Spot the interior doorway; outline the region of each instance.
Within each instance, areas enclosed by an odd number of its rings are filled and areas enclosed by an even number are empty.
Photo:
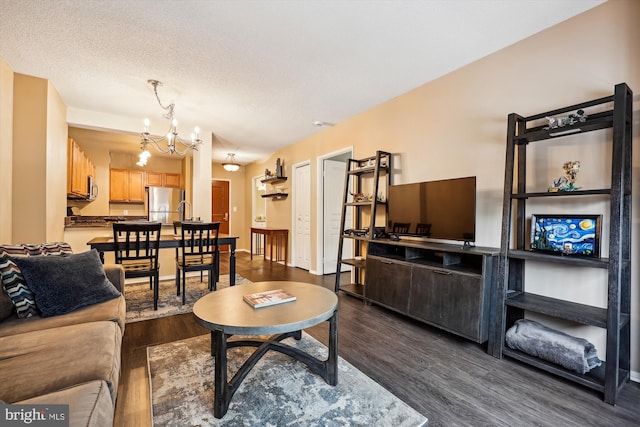
[[[311,217],[310,213],[311,207],[310,192],[311,194],[310,164],[307,162],[293,166],[294,179],[293,182],[293,201],[292,205],[293,213],[293,238],[292,249],[294,262],[296,267],[307,270],[311,270]]]
[[[266,227],[266,203],[267,199],[261,196],[266,195],[266,184],[262,182],[265,178],[264,174],[253,178],[252,193],[252,227]]]
[[[352,147],[343,150],[334,152],[318,158],[319,180],[321,192],[318,205],[318,223],[317,268],[320,274],[336,274],[338,246],[341,230],[339,229],[342,211],[344,183],[348,159],[352,158]],[[348,240],[343,247],[342,258],[351,258],[353,251],[352,246]],[[352,224],[352,210],[348,209],[346,213],[345,224]],[[350,266],[342,264],[341,271],[350,271]]]
[[[226,180],[212,180],[212,190],[211,211],[212,213],[211,222],[220,222],[220,234],[229,234],[230,230],[230,201],[229,194],[230,182]],[[228,251],[228,246],[221,246],[219,250]]]

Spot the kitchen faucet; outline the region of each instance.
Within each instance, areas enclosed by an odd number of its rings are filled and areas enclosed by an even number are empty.
[[[189,217],[185,218],[185,206],[187,206],[188,204],[189,209],[189,213],[190,213],[192,217],[192,206],[190,202],[186,200],[182,200],[178,205],[178,210],[180,214],[180,220],[181,222],[187,220],[187,221],[191,219],[191,217]]]

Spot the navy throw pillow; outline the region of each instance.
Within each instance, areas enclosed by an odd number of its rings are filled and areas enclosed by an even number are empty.
[[[120,293],[107,278],[97,251],[94,249],[83,253],[61,256],[13,258],[13,262],[20,268],[27,284],[35,295],[36,305],[41,312],[42,317],[48,317],[65,314],[80,308],[102,302],[119,297]]]

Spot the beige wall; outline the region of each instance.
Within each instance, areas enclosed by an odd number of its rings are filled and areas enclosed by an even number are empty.
[[[247,176],[259,175],[266,167],[273,169],[277,156],[286,160],[287,176],[291,176],[290,165],[309,160],[311,165],[312,231],[312,265],[317,265],[316,243],[321,235],[317,229],[317,156],[353,145],[355,158],[373,155],[377,149],[394,152],[394,184],[476,175],[477,179],[477,245],[498,247],[500,242],[507,114],[515,112],[526,116],[601,97],[611,95],[615,84],[625,82],[636,91],[634,141],[637,149],[640,130],[637,96],[640,92],[640,58],[637,53],[640,46],[640,2],[629,0],[614,0],[397,97],[273,154],[269,159],[248,166]],[[578,179],[585,187],[597,181],[608,180],[610,167],[601,166],[612,133],[601,132],[587,135],[580,143],[570,137],[533,156],[539,161],[529,167],[530,181],[545,188],[555,178],[562,175],[562,164],[568,160],[581,160],[583,167]],[[531,274],[528,280],[533,291],[602,306],[606,305],[606,288],[599,272],[563,269],[544,270]],[[632,269],[632,369],[640,372],[640,293],[636,261]],[[290,196],[287,200],[267,204],[267,225],[292,227],[291,210],[292,201]],[[604,330],[564,324],[557,327],[592,340],[604,358]],[[639,198],[634,196],[633,253],[638,253]],[[600,207],[596,204],[576,206],[563,205],[560,209],[577,209],[588,213]],[[633,160],[634,173],[640,165],[636,149]],[[635,195],[640,187],[637,174],[634,179]],[[245,185],[248,191],[251,184],[249,179]]]
[[[61,170],[60,165],[66,165],[67,138],[66,121],[66,108],[58,94],[47,80],[15,73],[14,78],[13,131],[12,236],[12,241],[27,243],[62,240],[66,202],[66,168]]]
[[[12,180],[13,134],[13,96],[14,74],[12,69],[0,57],[0,165],[0,192],[3,196],[3,201],[0,205],[0,242],[12,242]]]

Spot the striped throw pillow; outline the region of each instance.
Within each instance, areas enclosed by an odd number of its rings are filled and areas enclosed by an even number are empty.
[[[4,245],[0,245],[0,280],[4,288],[11,299],[16,309],[17,317],[24,318],[35,316],[40,314],[35,301],[35,297],[33,293],[28,287],[24,278],[19,268],[9,257],[52,256],[58,256],[66,254],[72,254],[72,250],[69,244],[62,242],[53,242],[55,243],[32,244]]]

